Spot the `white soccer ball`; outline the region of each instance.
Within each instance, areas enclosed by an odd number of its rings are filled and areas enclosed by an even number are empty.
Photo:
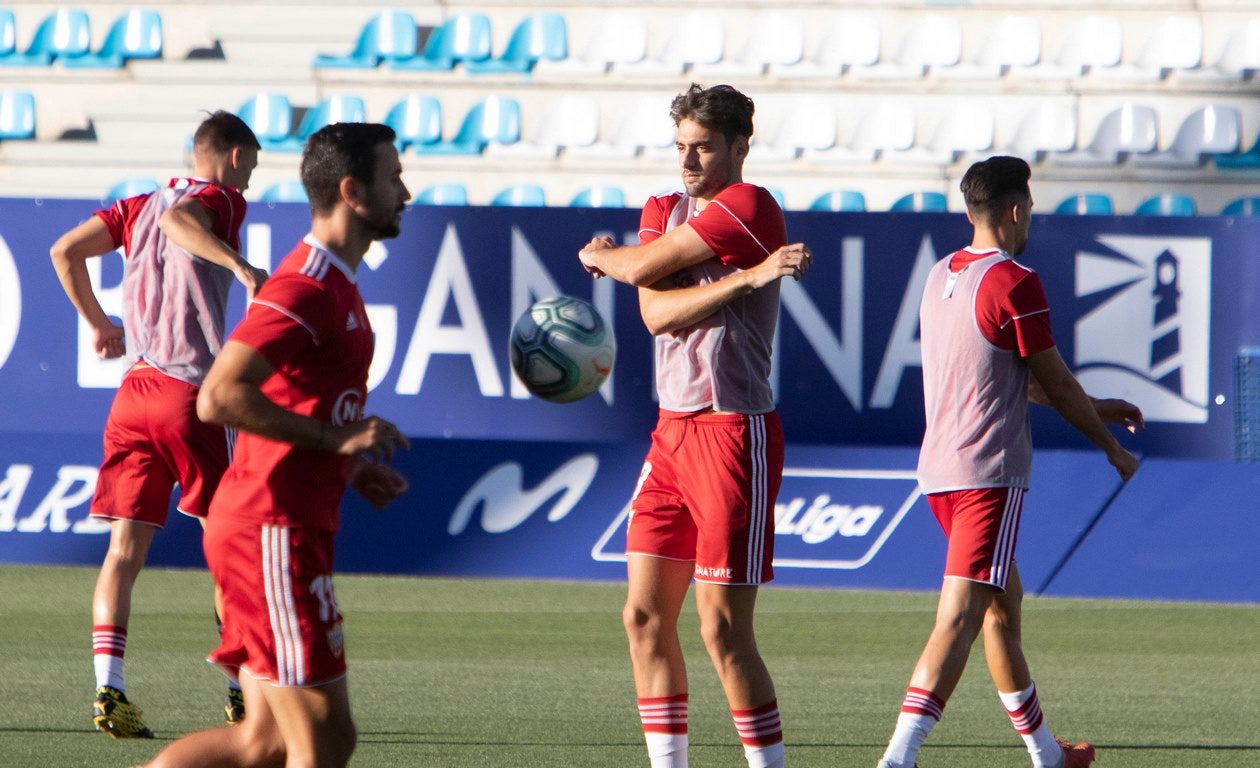
[[[510,358],[514,372],[531,393],[543,399],[558,403],[572,402],[588,396],[599,388],[610,374],[616,356],[616,342],[610,330],[596,309],[588,302],[569,296],[559,296],[536,301],[514,324],[510,337]]]

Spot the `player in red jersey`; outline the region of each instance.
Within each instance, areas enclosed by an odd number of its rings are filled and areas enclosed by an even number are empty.
[[[194,399],[223,339],[228,291],[235,276],[252,296],[267,276],[241,258],[239,231],[247,208],[240,191],[247,188],[260,146],[252,130],[236,116],[220,110],[203,121],[193,136],[193,176],[173,179],[166,189],[119,201],[61,236],[51,249],[51,257],[66,294],[92,330],[95,350],[103,359],[125,356],[133,362],[115,396],[104,432],[104,456],[90,510],[92,517],[110,521],[110,544],[97,580],[93,600],[93,645],[97,692],[92,715],[97,728],[116,738],[153,737],[139,710],[125,695],[124,659],[132,591],[156,531],[165,524],[173,486],[181,486],[178,510],[204,520],[211,498],[228,461],[229,441],[223,427],[204,424],[196,418]],[[123,328],[114,325],[94,295],[85,262],[124,245]],[[228,722],[242,717],[239,686],[229,681]]]
[[[986,661],[1006,712],[1025,742],[1034,766],[1049,768],[1082,768],[1094,761],[1093,745],[1057,741],[1048,730],[1021,643],[1022,585],[1014,557],[1023,495],[1029,485],[1032,447],[1028,418],[1028,401],[1050,406],[1103,451],[1123,481],[1130,479],[1139,463],[1108,431],[1106,423],[1122,424],[1135,431],[1144,425],[1140,409],[1124,400],[1096,400],[1087,396],[1061,358],[1051,334],[1047,301],[1037,274],[1014,260],[1027,245],[1032,204],[1029,165],[1020,158],[994,157],[971,166],[960,183],[974,231],[972,245],[937,262],[928,276],[921,303],[920,328],[927,425],[918,466],[919,484],[948,539],[946,567],[934,628],[912,675],[894,732],[879,767],[910,768],[959,681],[975,640],[983,631]]]
[[[629,640],[639,712],[653,768],[686,767],[688,739],[688,683],[676,623],[693,577],[703,639],[722,684],[750,767],[783,766],[784,748],[775,688],[754,640],[754,607],[759,585],[772,579],[774,504],[782,476],[784,443],[769,381],[771,346],[777,320],[780,277],[800,278],[811,262],[810,250],[802,244],[787,245],[783,213],[768,190],[741,181],[752,132],[753,101],[730,86],[694,86],[673,100],[671,112],[685,191],[651,198],[642,211],[639,246],[616,247],[609,238],[596,238],[581,251],[579,258],[588,272],[637,286],[643,320],[654,336],[660,416],[634,497],[628,531],[628,597],[622,616]]]
[[[279,265],[225,345],[199,394],[197,408],[201,418],[240,430],[235,456],[214,498],[204,540],[207,562],[223,596],[223,635],[210,660],[230,671],[239,669],[249,716],[237,728],[200,731],[173,742],[149,764],[155,768],[174,766],[345,766],[356,744],[348,696],[342,627],[332,583],[333,541],[339,522],[338,507],[348,483],[379,509],[407,490],[406,478],[383,462],[409,443],[393,423],[365,413],[368,374],[374,338],[356,280],[357,270],[372,241],[396,237],[408,193],[391,129],[381,124],[339,123],[321,129],[307,140],[300,173],[313,211],[310,234]]]

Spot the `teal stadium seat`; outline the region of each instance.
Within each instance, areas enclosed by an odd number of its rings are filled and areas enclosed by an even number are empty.
[[[893,203],[889,210],[895,212],[948,212],[947,198],[943,193],[932,191],[910,193],[903,196]]]
[[[28,91],[7,89],[0,91],[0,140],[31,139],[35,137],[36,116],[34,95]]]
[[[411,58],[391,60],[391,68],[403,71],[450,71],[458,64],[488,60],[491,55],[491,25],[487,15],[476,13],[466,13],[450,17],[431,32],[420,54]]]
[[[438,98],[430,95],[410,94],[392,105],[383,122],[395,130],[396,136],[395,144],[400,152],[404,152],[408,147],[435,144],[441,140],[442,130],[442,105]]]
[[[13,12],[6,8],[0,8],[0,66],[25,65],[24,57],[17,51],[16,38],[17,40],[16,20]]]
[[[580,190],[571,200],[569,204],[570,207],[605,208],[626,208],[625,194],[621,188],[609,186],[595,186]]]
[[[63,63],[68,67],[95,68],[123,68],[128,61],[135,59],[157,59],[163,56],[163,30],[161,16],[155,10],[134,8],[124,13],[114,21],[100,49],[94,53],[64,59]]]
[[[103,200],[108,203],[112,203],[116,201],[151,193],[162,187],[155,179],[144,177],[136,177],[122,180],[112,185],[107,191]]]
[[[259,199],[261,203],[303,203],[308,202],[308,196],[304,186],[299,180],[291,180],[273,184],[262,191]]]
[[[511,97],[492,95],[475,104],[466,115],[456,135],[449,141],[417,145],[417,152],[422,155],[480,155],[488,144],[512,144],[520,140],[521,122],[519,101]]]
[[[1190,196],[1177,193],[1165,193],[1148,198],[1141,202],[1134,211],[1135,215],[1146,216],[1196,216],[1196,204]]]
[[[491,201],[491,206],[532,207],[543,207],[547,205],[545,192],[542,186],[538,184],[516,184],[503,189],[496,194]]]
[[[293,109],[288,97],[281,93],[266,91],[259,93],[241,105],[237,111],[238,116],[252,129],[264,149],[286,140],[292,131]]]
[[[808,210],[817,211],[850,212],[862,212],[866,210],[866,203],[864,195],[860,191],[844,189],[826,192],[814,199]]]
[[[465,70],[474,74],[530,73],[539,60],[561,61],[568,57],[568,33],[565,18],[557,13],[535,13],[527,16],[516,26],[502,55],[497,58],[465,62]]]
[[[90,41],[90,21],[86,12],[80,9],[62,8],[51,13],[42,20],[34,35],[31,43],[23,55],[25,65],[48,66],[55,60],[66,61],[89,54]],[[18,62],[5,62],[11,64]]]
[[[282,140],[263,145],[263,149],[285,152],[301,152],[307,138],[324,126],[344,122],[366,122],[366,110],[363,100],[357,96],[343,94],[328,97],[306,111],[295,133]]]
[[[1112,215],[1114,210],[1112,200],[1108,195],[1100,193],[1081,193],[1064,199],[1056,207],[1053,213],[1060,214],[1083,215]]]
[[[1260,215],[1260,197],[1244,197],[1228,202],[1221,211],[1222,216],[1248,217]]]
[[[388,9],[381,12],[367,21],[361,31],[353,51],[345,55],[317,55],[312,65],[318,69],[348,68],[353,69],[370,69],[378,67],[384,61],[403,61],[415,57],[418,51],[418,32],[416,20],[412,14],[402,10]]]
[[[1216,167],[1222,169],[1249,169],[1260,168],[1260,135],[1248,150],[1241,152],[1219,154],[1212,156]]]
[[[460,206],[468,204],[468,195],[466,187],[462,184],[454,183],[448,183],[430,186],[424,189],[412,199],[412,203],[422,205],[456,205]]]

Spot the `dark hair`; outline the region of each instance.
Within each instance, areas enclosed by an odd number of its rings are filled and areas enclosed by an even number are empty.
[[[723,133],[728,142],[733,142],[737,135],[748,139],[753,133],[753,123],[754,105],[751,99],[730,85],[717,85],[706,89],[694,83],[685,92],[676,96],[671,103],[670,115],[676,127],[683,119],[692,120],[707,129]]]
[[[1029,181],[1032,174],[1028,163],[1021,158],[1008,156],[995,156],[986,160],[975,163],[966,172],[960,185],[968,211],[987,220],[994,214],[1010,207],[1030,196]]]
[[[193,143],[195,150],[207,151],[216,156],[221,156],[238,147],[248,147],[258,150],[261,146],[253,130],[239,116],[223,110],[219,110],[212,113],[199,125],[194,134]]]
[[[326,214],[335,207],[340,195],[340,183],[347,175],[367,184],[373,183],[376,164],[375,147],[382,143],[394,141],[396,135],[393,129],[382,123],[331,123],[308,137],[301,159],[300,177],[309,199],[312,212],[316,214]]]

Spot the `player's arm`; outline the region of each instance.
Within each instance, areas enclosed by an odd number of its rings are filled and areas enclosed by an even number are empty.
[[[302,447],[335,452],[342,455],[360,456],[372,462],[390,459],[396,448],[409,448],[409,443],[395,425],[378,417],[371,417],[345,425],[335,425],[290,411],[278,405],[261,391],[262,384],[274,374],[274,368],[257,350],[241,342],[229,339],[216,358],[198,395],[197,414],[200,419]]]
[[[230,246],[214,234],[214,213],[194,198],[185,198],[166,210],[159,219],[158,225],[163,234],[178,246],[205,260],[230,270],[247,291],[247,295],[251,300],[268,275],[266,271],[255,268]]]
[[[811,252],[805,244],[797,243],[779,248],[760,263],[750,269],[733,272],[722,279],[711,283],[681,288],[675,287],[668,277],[651,287],[639,289],[640,312],[647,329],[654,335],[668,333],[691,326],[710,316],[731,300],[743,296],[786,276],[791,276],[798,280],[808,268],[812,260]]]
[[[1103,451],[1122,479],[1127,481],[1138,468],[1138,458],[1121,446],[1106,426],[1104,420],[1128,425],[1135,430],[1142,422],[1141,411],[1135,406],[1122,400],[1096,401],[1088,396],[1067,367],[1055,346],[1025,358],[1036,385],[1035,389],[1030,383],[1029,396],[1032,401],[1051,406],[1069,423]]]
[[[92,288],[86,264],[87,259],[102,256],[118,247],[107,225],[98,216],[93,216],[62,235],[50,249],[50,257],[62,287],[79,314],[91,326],[96,354],[103,358],[116,358],[125,354],[124,330],[115,324],[105,312]]]
[[[646,243],[633,246],[616,246],[610,238],[604,237],[595,238],[579,252],[579,258],[586,270],[597,277],[608,276],[618,281],[642,288],[654,285],[678,271],[712,258],[715,254],[690,224],[683,224]]]

